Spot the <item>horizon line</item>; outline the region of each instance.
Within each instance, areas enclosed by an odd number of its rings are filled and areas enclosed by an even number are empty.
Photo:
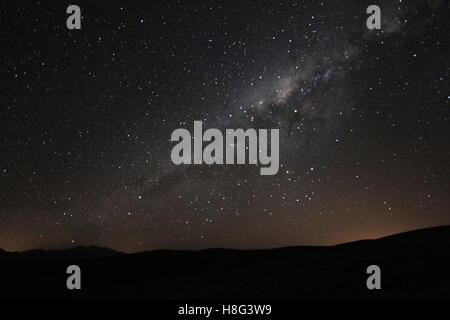
[[[110,247],[98,245],[83,245],[68,247],[57,249],[50,249],[36,248],[19,251],[9,251],[0,247],[0,251],[8,253],[25,253],[33,251],[58,252],[69,250],[91,248],[104,249],[116,252],[122,254],[136,254],[148,252],[165,251],[171,251],[175,252],[179,251],[188,252],[197,252],[209,250],[223,250],[246,251],[255,251],[274,250],[286,248],[306,247],[329,248],[342,245],[355,243],[363,241],[367,241],[378,240],[398,235],[414,232],[447,227],[450,228],[450,224],[446,224],[444,225],[438,225],[427,227],[407,230],[375,238],[366,238],[329,245],[292,245],[276,247],[246,249],[226,247],[210,247],[198,249],[175,249],[163,248],[129,252],[118,250]]]

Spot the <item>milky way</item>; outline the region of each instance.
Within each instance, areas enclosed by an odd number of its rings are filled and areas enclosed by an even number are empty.
[[[330,244],[375,237],[411,229],[450,223],[448,152],[449,80],[449,5],[443,1],[378,1],[382,14],[382,30],[366,29],[366,7],[373,3],[348,1],[229,1],[225,3],[204,0],[196,6],[175,2],[79,2],[83,17],[81,30],[68,31],[64,4],[41,3],[29,5],[8,1],[3,5],[1,84],[1,123],[2,137],[0,167],[0,246],[8,250],[100,245],[131,252],[161,248],[192,249],[211,247],[264,248],[293,245]],[[170,159],[172,131],[180,127],[192,131],[194,120],[202,120],[204,128],[255,128],[280,129],[280,172],[274,176],[260,176],[258,167],[247,165],[173,165]]]

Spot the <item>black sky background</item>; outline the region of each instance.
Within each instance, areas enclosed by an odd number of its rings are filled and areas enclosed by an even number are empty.
[[[375,237],[413,229],[450,223],[448,118],[449,114],[449,3],[438,1],[358,1],[189,1],[77,2],[83,15],[81,31],[66,29],[66,1],[5,1],[1,3],[0,128],[0,247],[10,251],[36,248],[60,248],[83,245],[102,245],[129,252],[162,248],[193,249],[210,247],[263,248],[296,245],[322,245]],[[193,131],[193,120],[203,120],[203,128],[280,128],[280,170],[276,176],[261,176],[256,166],[174,166],[170,160],[172,130],[183,127]],[[382,31],[366,29],[366,7],[371,4],[381,6]]]

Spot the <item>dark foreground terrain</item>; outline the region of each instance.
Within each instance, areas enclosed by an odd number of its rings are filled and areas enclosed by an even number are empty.
[[[107,298],[126,299],[134,298],[145,299],[232,299],[236,298],[281,299],[390,299],[429,298],[450,299],[450,226],[413,231],[374,240],[366,240],[329,247],[292,247],[269,250],[246,251],[223,249],[213,249],[198,251],[172,251],[164,250],[131,254],[125,254],[102,248],[94,247],[77,248],[60,251],[43,251],[37,250],[19,253],[0,252],[0,298],[16,298],[103,299]],[[72,264],[80,265],[82,272],[82,290],[69,291],[66,287],[66,267]],[[382,290],[368,290],[366,286],[366,267],[373,264],[380,266],[382,274],[381,281]]]

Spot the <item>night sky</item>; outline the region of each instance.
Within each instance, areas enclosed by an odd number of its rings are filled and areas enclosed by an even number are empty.
[[[53,249],[76,246],[97,245],[130,252],[156,249],[195,249],[212,247],[267,248],[296,245],[327,245],[450,223],[449,170],[449,128],[450,13],[448,1],[206,1],[76,1],[7,1],[1,2],[0,49],[0,136],[0,247],[6,250]],[[171,133],[179,127],[193,131],[194,120],[203,120],[203,129],[280,128],[280,169],[277,175],[261,176],[257,165],[174,165],[171,161]],[[83,18],[81,30],[67,30],[67,5],[79,4]],[[382,30],[368,30],[366,8],[372,4],[381,6]]]

